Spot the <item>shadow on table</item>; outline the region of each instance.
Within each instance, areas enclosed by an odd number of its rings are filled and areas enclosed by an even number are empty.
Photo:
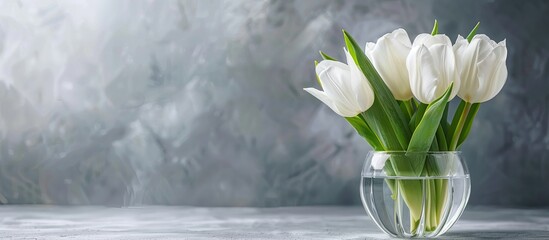
[[[539,230],[504,230],[502,231],[453,231],[446,234],[441,237],[441,239],[549,239],[549,230],[545,231]]]

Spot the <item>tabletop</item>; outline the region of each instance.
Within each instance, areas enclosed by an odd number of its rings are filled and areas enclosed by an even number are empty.
[[[377,228],[361,207],[294,207],[272,208],[208,208],[151,206],[120,208],[98,207],[23,206],[7,206],[0,206],[0,239],[181,239],[387,239],[388,237]],[[440,239],[549,239],[549,209],[512,209],[477,207],[470,207],[452,229]]]

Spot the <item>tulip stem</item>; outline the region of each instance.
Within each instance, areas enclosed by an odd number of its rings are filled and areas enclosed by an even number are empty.
[[[459,139],[469,112],[471,108],[472,104],[466,101],[462,112],[460,116],[459,121],[456,128],[451,140],[449,148],[449,150],[456,150],[458,142]]]
[[[439,148],[439,150],[444,151],[446,151],[448,147],[447,144],[446,137],[442,125],[439,125],[436,134],[436,138],[438,142]]]
[[[403,101],[404,105],[405,106],[409,116],[410,116],[410,119],[413,115],[414,111],[411,101],[412,100],[405,100],[407,101]]]

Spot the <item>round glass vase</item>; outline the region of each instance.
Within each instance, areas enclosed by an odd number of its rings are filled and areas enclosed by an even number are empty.
[[[470,183],[469,172],[460,152],[455,151],[443,152],[416,152],[394,151],[381,152],[373,151],[368,154],[363,167],[360,193],[363,205],[371,218],[381,230],[393,237],[406,238],[430,238],[439,236],[448,231],[461,215],[467,203],[470,193]]]

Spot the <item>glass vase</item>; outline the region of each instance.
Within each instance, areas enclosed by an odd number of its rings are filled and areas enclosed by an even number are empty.
[[[360,193],[363,205],[371,218],[381,230],[393,237],[406,238],[430,238],[439,236],[448,231],[461,215],[467,203],[470,193],[470,183],[469,172],[460,152],[453,151],[449,152],[377,152],[373,151],[368,154],[363,167]]]

